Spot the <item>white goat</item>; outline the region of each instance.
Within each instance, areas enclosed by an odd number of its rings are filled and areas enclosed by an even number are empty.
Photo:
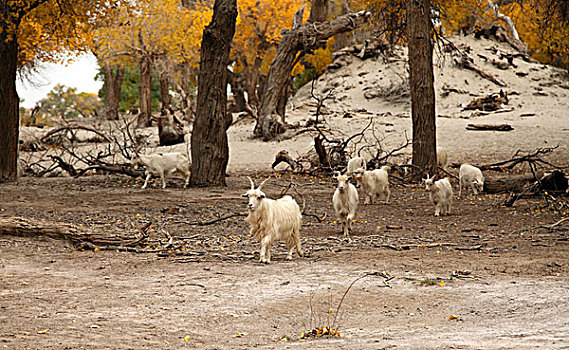
[[[433,178],[431,178],[427,174],[427,179],[423,179],[426,186],[426,190],[429,194],[430,201],[435,205],[435,211],[434,215],[436,216],[448,214],[449,215],[451,211],[452,201],[453,192],[452,187],[448,178],[444,178],[433,182]]]
[[[366,170],[366,162],[364,158],[362,157],[356,157],[349,159],[346,170],[346,175],[350,176],[359,168]]]
[[[262,182],[256,189],[253,181],[250,177],[251,188],[242,196],[248,198],[248,216],[244,219],[251,224],[250,233],[261,242],[260,255],[260,262],[269,264],[271,259],[270,248],[273,241],[278,240],[284,240],[288,248],[287,260],[292,260],[292,255],[295,248],[299,256],[302,256],[302,252],[299,232],[302,222],[302,216],[299,206],[293,198],[287,195],[277,200],[266,198],[265,194],[260,190],[268,179]]]
[[[354,219],[359,200],[358,192],[353,184],[349,183],[349,176],[337,173],[335,177],[337,179],[338,183],[332,199],[333,205],[336,213],[342,225],[342,229],[345,236],[349,236],[349,234],[352,230],[352,220]]]
[[[184,176],[185,180],[184,189],[188,185],[190,178],[190,163],[187,154],[182,152],[173,152],[169,153],[158,153],[147,155],[139,155],[131,161],[132,165],[143,164],[146,168],[146,178],[142,188],[146,188],[149,180],[151,178],[152,174],[160,176],[162,183],[162,188],[166,188],[165,177],[177,172]]]
[[[359,168],[354,172],[354,177],[361,185],[365,198],[364,203],[368,203],[373,204],[374,199],[378,199],[383,196],[388,204],[390,196],[389,181],[389,177],[388,172],[392,169],[388,166],[384,166],[379,169],[369,171]]]
[[[484,181],[484,177],[481,170],[474,166],[465,163],[460,166],[459,177],[459,196],[461,196],[461,191],[464,186],[467,190],[470,186],[474,195],[477,195],[478,193],[483,191]]]
[[[444,148],[440,147],[436,147],[437,166],[445,170],[448,162],[448,156],[447,152]]]

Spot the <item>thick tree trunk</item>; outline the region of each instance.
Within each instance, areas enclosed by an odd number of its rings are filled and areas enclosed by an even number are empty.
[[[285,32],[279,44],[277,53],[271,65],[267,80],[267,84],[261,96],[261,104],[258,121],[254,133],[256,137],[261,137],[266,141],[273,139],[285,131],[284,116],[277,115],[278,100],[282,98],[283,90],[289,80],[292,69],[296,61],[298,52],[312,50],[318,47],[323,42],[334,35],[352,30],[369,17],[369,12],[362,11],[354,14],[350,14],[322,23],[309,23]]]
[[[138,117],[137,123],[137,127],[147,127],[151,125],[152,106],[151,105],[151,93],[152,71],[152,62],[151,57],[143,56],[140,62],[140,76],[139,89],[140,109],[140,113]]]
[[[164,109],[170,109],[171,107],[171,98],[169,92],[169,76],[167,72],[160,72],[160,87],[162,107]]]
[[[433,65],[432,61],[433,49],[431,26],[430,0],[407,0],[407,24],[410,77],[410,85],[412,104],[413,150],[413,165],[420,169],[424,169],[432,175],[435,171],[437,162],[436,157],[435,105]],[[420,178],[423,174],[417,173],[414,178]]]
[[[18,49],[17,41],[15,35],[10,39],[7,38],[7,31],[0,32],[0,183],[16,180],[18,173],[18,150],[19,128],[19,100],[16,89],[16,80]],[[0,20],[3,29],[7,27],[4,21]]]
[[[196,118],[194,122],[191,138],[192,168],[191,175],[191,185],[196,186],[225,186],[226,169],[229,157],[227,130],[231,123],[231,115],[227,113],[227,67],[229,60],[230,47],[235,31],[235,26],[237,15],[237,7],[236,0],[215,0],[214,13],[211,23],[204,29],[201,50],[200,69],[198,79],[198,98],[196,110]]]
[[[124,68],[119,66],[115,67],[107,64],[103,64],[103,70],[106,88],[105,93],[105,115],[106,119],[111,120],[119,120],[119,105],[121,93],[122,86],[122,82],[124,77]]]

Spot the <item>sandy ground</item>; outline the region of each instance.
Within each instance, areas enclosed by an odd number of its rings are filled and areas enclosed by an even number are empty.
[[[276,152],[283,149],[300,154],[309,149],[312,136],[308,132],[280,142],[265,143],[249,139],[253,124],[245,119],[229,129],[231,156],[227,189],[182,189],[182,178],[172,179],[167,190],[157,189],[158,181],[142,191],[140,179],[102,175],[77,178],[21,178],[17,183],[0,185],[0,217],[20,216],[94,227],[114,235],[128,235],[147,222],[153,222],[151,237],[154,243],[141,248],[156,249],[167,230],[179,244],[173,249],[151,253],[81,250],[68,243],[44,237],[0,236],[0,347],[8,349],[299,349],[569,349],[569,238],[566,224],[551,230],[537,227],[552,224],[568,216],[567,210],[556,212],[542,207],[546,203],[539,198],[518,201],[513,208],[502,207],[503,195],[456,196],[452,216],[437,218],[424,190],[417,186],[392,186],[392,203],[360,206],[352,237],[344,240],[335,219],[330,199],[335,185],[330,178],[276,173],[266,186],[267,196],[278,197],[291,179],[300,185],[307,207],[301,232],[305,255],[287,263],[284,244],[273,245],[273,264],[258,264],[258,243],[248,236],[248,226],[240,216],[201,226],[195,223],[246,211],[241,195],[249,187],[245,174],[265,179]],[[530,73],[522,80],[510,69],[499,74],[517,94],[510,97],[514,111],[462,119],[469,116],[459,105],[498,88],[468,72],[456,70],[447,59],[442,75],[437,71],[437,88],[467,79],[469,94],[452,94],[438,99],[437,114],[448,116],[437,119],[439,144],[450,150],[450,162],[484,163],[508,158],[518,149],[528,150],[560,144],[551,160],[568,166],[567,89],[549,84],[558,75],[552,68],[516,60],[518,70]],[[335,137],[360,131],[372,115],[376,119],[376,135],[382,135],[385,148],[401,143],[410,125],[408,102],[363,98],[364,86],[394,86],[404,62],[367,61],[350,65],[322,79],[321,86],[335,79],[350,82],[336,85],[337,96],[325,105],[333,112],[325,116]],[[309,120],[312,108],[306,88],[293,99],[290,122]],[[506,133],[465,131],[465,125],[469,123],[510,123],[516,130]],[[341,332],[341,337],[301,340],[301,332],[332,325]],[[468,41],[468,45],[492,58],[485,48],[497,44],[489,41]],[[373,271],[394,277],[386,285],[384,277],[370,276],[349,284]],[[497,74],[493,66],[476,63]],[[534,95],[538,88],[548,95]],[[341,118],[352,110],[353,118]],[[327,215],[321,223],[314,217]]]

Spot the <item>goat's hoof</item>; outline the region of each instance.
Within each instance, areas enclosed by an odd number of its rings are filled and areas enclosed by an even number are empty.
[[[286,259],[288,261],[292,261],[293,260],[292,256],[287,256]]]

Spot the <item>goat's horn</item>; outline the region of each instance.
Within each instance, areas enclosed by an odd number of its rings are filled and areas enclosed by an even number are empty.
[[[271,178],[269,177],[263,181],[258,187],[259,190],[261,190],[262,186]]]
[[[251,184],[251,189],[255,189],[255,186],[253,181],[248,175],[247,177],[249,180]]]

